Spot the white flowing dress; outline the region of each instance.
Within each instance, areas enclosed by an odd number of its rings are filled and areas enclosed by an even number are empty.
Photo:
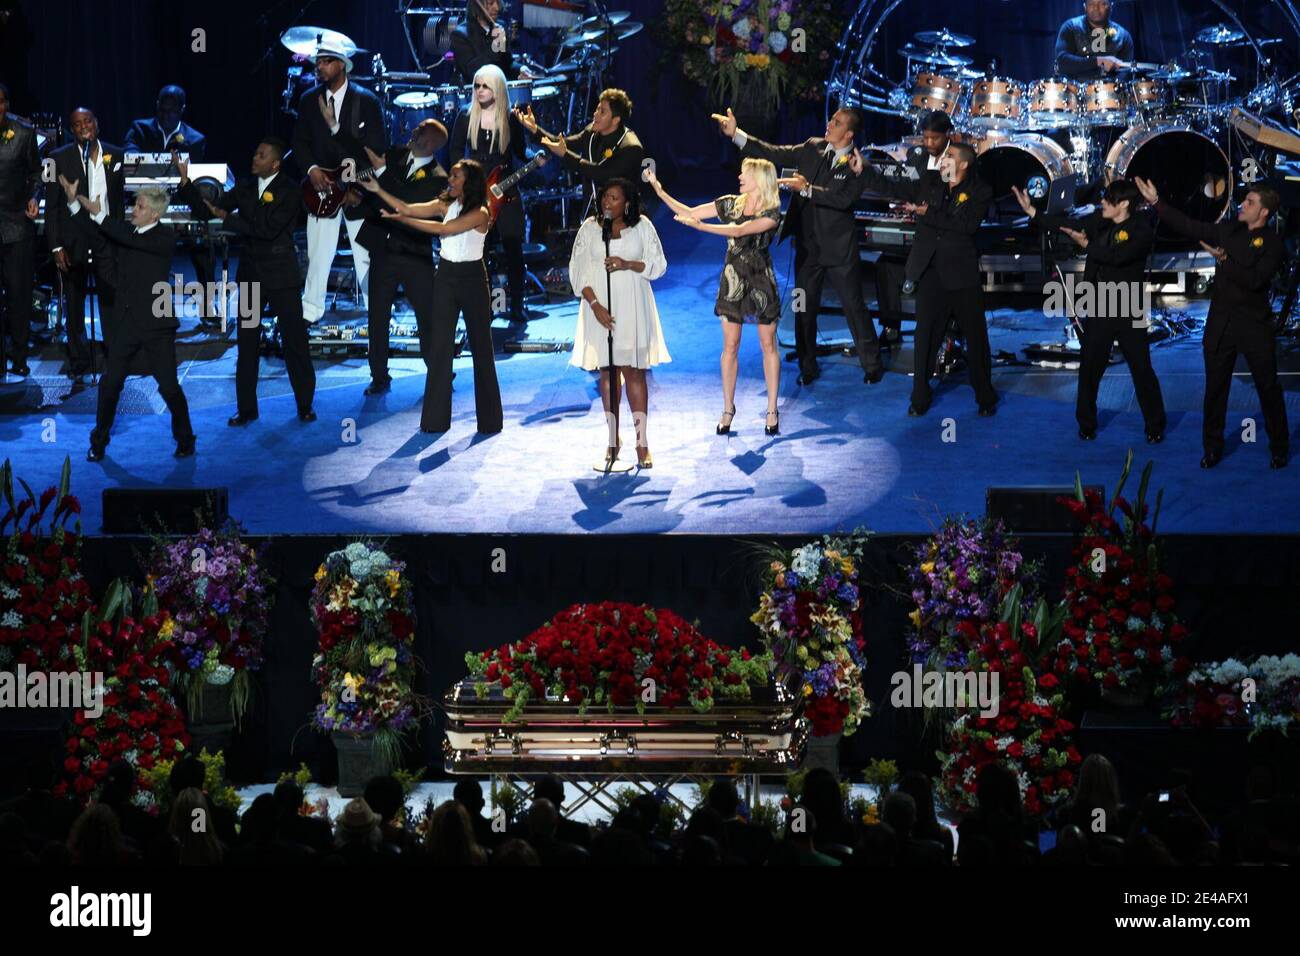
[[[665,273],[667,264],[659,237],[650,220],[642,215],[636,226],[624,229],[610,244],[610,255],[645,263],[644,271],[624,270],[607,273],[604,266],[605,252],[601,223],[589,218],[577,231],[569,266],[572,289],[582,299],[582,289],[589,286],[614,317],[614,361],[616,365],[643,369],[671,361],[662,332],[651,283]],[[608,367],[608,331],[598,322],[588,302],[581,300],[570,364],[588,370]],[[609,294],[606,283],[607,274],[611,280]],[[612,306],[608,298],[612,293]]]

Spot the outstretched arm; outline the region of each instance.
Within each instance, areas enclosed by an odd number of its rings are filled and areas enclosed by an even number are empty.
[[[382,214],[384,218],[397,219],[405,225],[416,230],[440,236],[456,235],[488,224],[489,218],[487,210],[481,207],[474,210],[467,211],[448,222],[437,221],[399,213],[390,213],[385,210]],[[436,201],[424,204],[417,204],[417,207],[433,205]]]
[[[700,231],[731,238],[737,238],[745,236],[759,234],[777,228],[778,224],[776,220],[770,217],[762,217],[743,223],[710,223],[702,222],[693,216],[685,215],[677,215],[676,220]]]
[[[643,179],[653,188],[659,197],[675,214],[689,216],[699,219],[713,218],[716,214],[715,204],[711,202],[692,207],[686,205],[668,194],[652,169],[647,169],[643,175]]]

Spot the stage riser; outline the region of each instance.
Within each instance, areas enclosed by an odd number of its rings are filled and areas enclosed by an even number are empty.
[[[700,624],[703,633],[724,644],[755,646],[757,634],[747,617],[757,605],[759,545],[798,546],[807,537],[635,536],[493,536],[429,535],[386,538],[386,549],[405,560],[415,588],[418,623],[415,645],[422,664],[417,689],[437,699],[464,671],[463,654],[519,639],[569,604],[580,601],[620,600],[669,607]],[[1167,569],[1178,581],[1179,612],[1194,634],[1194,658],[1211,659],[1300,649],[1300,537],[1173,537],[1166,539]],[[278,582],[266,668],[258,677],[254,714],[234,745],[230,769],[242,779],[260,779],[278,769],[333,756],[329,742],[305,727],[316,696],[308,673],[317,638],[307,609],[314,573],[324,555],[352,539],[332,536],[248,538],[256,547],[266,543],[268,567]],[[935,747],[919,740],[913,716],[888,707],[889,676],[901,665],[911,608],[902,569],[908,548],[925,539],[914,535],[880,535],[869,546],[864,579],[877,585],[865,593],[864,623],[868,639],[867,696],[885,704],[844,747],[843,760],[851,768],[879,755],[915,764],[929,759]],[[87,538],[84,555],[87,574],[97,594],[116,575],[138,573],[137,557],[147,552],[147,539],[128,537]],[[1033,535],[1022,538],[1025,555],[1044,558],[1047,582],[1058,589],[1072,544],[1068,535]],[[441,737],[440,716],[424,730],[419,747],[435,764]],[[505,571],[491,570],[498,549],[503,549]]]

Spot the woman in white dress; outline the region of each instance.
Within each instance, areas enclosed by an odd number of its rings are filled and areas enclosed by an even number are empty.
[[[601,186],[597,196],[597,214],[583,223],[576,236],[570,260],[570,277],[573,290],[581,299],[571,364],[589,370],[601,369],[600,393],[610,429],[606,457],[611,463],[619,454],[618,414],[621,397],[618,391],[610,395],[608,330],[613,329],[613,361],[626,388],[636,431],[638,466],[645,469],[653,466],[647,439],[648,394],[645,369],[671,361],[663,336],[651,283],[665,273],[667,266],[660,239],[650,220],[641,215],[638,192],[633,182],[615,177]],[[611,240],[607,258],[602,229],[608,222]]]

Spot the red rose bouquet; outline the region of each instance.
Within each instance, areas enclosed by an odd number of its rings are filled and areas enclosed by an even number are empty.
[[[80,570],[81,539],[78,500],[69,493],[70,463],[66,458],[58,487],[48,487],[38,498],[26,483],[18,479],[27,497],[15,499],[11,464],[6,460],[0,470],[0,493],[3,497],[3,511],[0,515],[0,581],[0,669],[11,670],[21,664],[32,670],[59,672],[76,669],[72,648],[79,640],[82,617],[93,605],[89,587]]]
[[[649,705],[667,708],[688,707],[706,713],[718,698],[749,699],[752,685],[768,683],[770,658],[726,649],[701,635],[695,627],[671,611],[623,603],[575,604],[521,640],[480,654],[468,653],[465,659],[480,696],[486,696],[489,684],[498,684],[512,704],[504,719],[518,719],[530,699],[562,699],[576,705],[581,714],[594,705],[609,710],[631,706],[643,714]]]
[[[1154,516],[1148,526],[1145,497],[1152,467],[1149,462],[1142,475],[1136,500],[1132,505],[1120,495],[1133,463],[1131,450],[1109,508],[1095,492],[1084,492],[1077,476],[1075,499],[1065,499],[1081,529],[1073,550],[1074,564],[1068,569],[1064,601],[1067,613],[1052,669],[1061,680],[1072,677],[1084,683],[1098,682],[1104,690],[1140,693],[1171,669],[1186,671],[1186,662],[1176,660],[1178,647],[1188,632],[1174,614],[1173,580],[1161,570],[1161,553],[1154,534],[1162,493],[1157,494]],[[1112,516],[1117,508],[1122,515],[1119,521]]]

